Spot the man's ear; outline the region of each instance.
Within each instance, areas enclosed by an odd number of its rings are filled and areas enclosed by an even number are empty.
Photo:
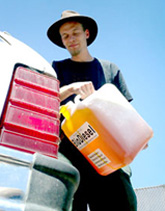
[[[87,40],[90,36],[90,33],[88,29],[85,30],[86,38]]]

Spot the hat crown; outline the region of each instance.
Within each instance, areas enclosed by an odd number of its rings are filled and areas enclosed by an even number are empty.
[[[64,10],[66,11],[63,11],[61,15],[61,19],[67,18],[75,16],[80,16],[80,14],[74,11],[68,10]]]

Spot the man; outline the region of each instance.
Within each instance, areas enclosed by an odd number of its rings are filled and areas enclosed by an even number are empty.
[[[52,42],[60,47],[65,48],[69,51],[71,58],[60,61],[53,61],[52,65],[54,68],[60,81],[60,92],[61,104],[65,104],[70,100],[74,100],[75,95],[79,94],[82,100],[84,99],[98,89],[104,84],[108,82],[114,84],[130,102],[132,98],[128,90],[121,73],[117,66],[113,63],[107,62],[93,58],[89,52],[88,47],[96,38],[98,28],[96,23],[92,18],[78,14],[77,12],[71,11],[64,11],[62,14],[61,19],[55,22],[48,30],[48,37]],[[59,151],[69,159],[75,167],[79,170],[81,179],[79,187],[74,197],[73,204],[73,211],[87,211],[87,203],[91,211],[137,211],[137,203],[135,194],[130,181],[130,174],[129,167],[124,169],[120,169],[107,176],[102,176],[98,174],[83,156],[69,140],[68,140],[64,134],[60,146]]]

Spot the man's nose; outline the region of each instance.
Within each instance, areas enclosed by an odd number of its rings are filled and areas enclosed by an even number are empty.
[[[74,41],[75,40],[75,36],[74,35],[70,35],[69,37],[69,41]]]

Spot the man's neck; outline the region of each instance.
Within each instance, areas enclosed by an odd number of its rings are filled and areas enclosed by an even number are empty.
[[[72,62],[73,61],[82,62],[88,62],[93,61],[94,58],[88,53],[90,52],[85,53],[87,54],[81,54],[74,56],[71,57]]]

